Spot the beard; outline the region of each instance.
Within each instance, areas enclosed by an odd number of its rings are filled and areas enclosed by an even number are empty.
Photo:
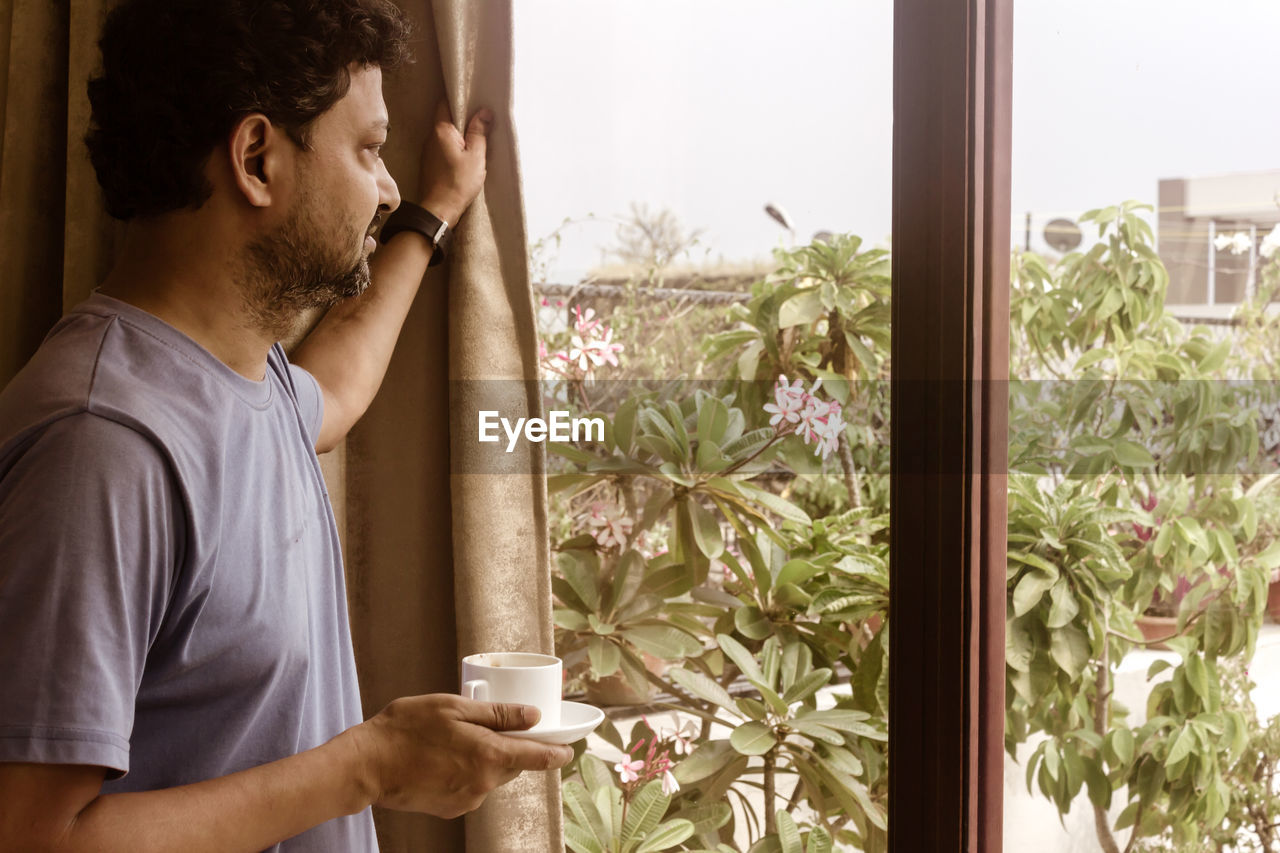
[[[254,324],[274,334],[277,339],[284,338],[313,312],[326,310],[341,301],[361,295],[371,284],[368,260],[363,251],[364,234],[359,237],[359,248],[354,259],[339,240],[327,240],[315,214],[317,207],[309,193],[304,193],[284,223],[274,231],[247,244],[242,287]],[[366,233],[372,233],[381,219],[380,212]]]

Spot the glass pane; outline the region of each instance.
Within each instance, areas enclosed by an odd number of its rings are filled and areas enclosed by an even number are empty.
[[[566,835],[575,849],[620,848],[628,840],[668,838],[677,849],[774,849],[798,836],[811,849],[883,851],[887,787],[888,426],[891,2],[557,2],[516,5],[518,128],[543,356],[545,408],[603,420],[603,437],[564,441],[549,454],[557,650],[567,669],[566,696],[609,712],[564,783]]]
[[[1280,6],[1235,0],[1210,5],[1186,2],[1019,4],[1015,13],[1013,243],[1007,659],[1005,849],[1011,851],[1280,850],[1273,780],[1280,734],[1280,629],[1268,613],[1268,588],[1280,563],[1280,508],[1276,484],[1278,323],[1272,301],[1280,276],[1280,117],[1258,101],[1252,82],[1269,76]]]

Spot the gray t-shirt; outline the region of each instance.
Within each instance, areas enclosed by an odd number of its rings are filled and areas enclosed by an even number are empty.
[[[187,337],[143,310],[96,293],[59,322],[30,362],[0,394],[0,761],[93,764],[110,769],[103,793],[165,788],[224,775],[315,747],[362,720],[349,628],[337,530],[313,446],[322,416],[322,398],[316,380],[273,347],[264,381],[248,381]],[[329,822],[278,846],[275,850],[376,851],[370,811],[358,815]]]

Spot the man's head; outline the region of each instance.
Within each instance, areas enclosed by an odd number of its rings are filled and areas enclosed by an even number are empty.
[[[326,305],[361,292],[369,281],[365,237],[399,196],[378,155],[388,124],[381,93],[381,72],[408,61],[408,21],[389,0],[123,0],[107,17],[100,42],[103,70],[88,83],[92,122],[85,140],[110,214],[117,219],[155,221],[169,214],[203,211],[216,191],[227,190],[214,211],[232,210],[248,231],[237,249],[239,278],[265,326],[282,327],[301,309]]]
[[[409,59],[407,19],[389,0],[124,0],[107,17],[101,38],[102,72],[87,85],[92,112],[86,143],[111,216],[124,220],[198,206],[213,192],[202,169],[207,158],[246,114],[262,113],[304,149],[309,147],[312,123],[348,92],[353,64],[390,70]]]

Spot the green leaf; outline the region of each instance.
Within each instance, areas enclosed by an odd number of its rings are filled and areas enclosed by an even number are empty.
[[[603,678],[613,674],[619,669],[621,662],[621,651],[615,643],[601,637],[590,637],[586,640],[592,675],[596,678]]]
[[[1123,466],[1133,468],[1144,468],[1154,466],[1155,460],[1151,453],[1144,447],[1133,442],[1121,439],[1115,442],[1113,450],[1117,462]]]
[[[574,780],[569,780],[562,786],[562,798],[577,824],[583,831],[581,838],[585,850],[603,850],[611,839],[612,833],[606,831],[604,821],[591,795],[582,784]],[[591,841],[595,843],[595,847],[590,846]]]
[[[1127,767],[1132,763],[1134,751],[1134,741],[1131,731],[1126,728],[1116,728],[1109,733],[1108,738],[1111,749],[1115,756],[1120,767]]]
[[[1195,746],[1196,738],[1189,723],[1183,726],[1170,748],[1168,755],[1164,763],[1165,768],[1169,768],[1186,758]]]
[[[613,420],[613,437],[619,451],[626,456],[632,455],[632,449],[637,416],[638,402],[634,397],[622,402],[618,407]]]
[[[787,726],[804,735],[814,740],[837,746],[844,744],[844,736],[835,730],[807,718],[797,718],[788,721]]]
[[[1061,669],[1074,679],[1079,678],[1091,655],[1091,648],[1088,636],[1072,625],[1051,631],[1051,656]]]
[[[1184,670],[1187,681],[1191,687],[1200,698],[1207,706],[1211,703],[1209,682],[1207,670],[1203,659],[1198,653],[1191,653],[1184,662]]]
[[[703,649],[701,642],[696,638],[682,630],[669,625],[643,625],[624,629],[619,632],[625,639],[637,648],[659,658],[667,660],[676,660],[700,654]]]
[[[564,834],[566,845],[573,853],[606,853],[605,849],[599,841],[588,830],[570,819],[565,822],[564,829]]]
[[[649,853],[668,849],[683,842],[694,834],[694,826],[690,821],[677,818],[663,823],[647,836],[637,849],[635,853]]]
[[[760,640],[772,635],[772,623],[757,606],[752,605],[741,607],[734,611],[734,623],[738,631],[750,639]]]
[[[792,559],[787,562],[779,572],[775,582],[777,586],[788,584],[794,584],[798,585],[827,569],[817,565],[808,560],[800,559]]]
[[[870,715],[865,712],[841,709],[831,709],[806,713],[802,710],[803,716],[798,718],[818,723],[828,728],[834,729],[877,741],[887,741],[887,734],[869,724]]]
[[[815,693],[829,681],[833,674],[831,669],[825,668],[818,668],[802,676],[791,685],[785,692],[782,699],[790,705],[804,700]]]
[[[703,399],[698,411],[697,436],[700,442],[709,441],[719,444],[729,423],[729,412],[724,402],[716,397],[709,395]]]
[[[730,741],[736,751],[741,754],[749,756],[762,755],[770,751],[776,744],[776,738],[771,728],[760,722],[750,721],[735,729],[731,734]]]
[[[765,682],[765,677],[754,656],[736,640],[726,634],[717,634],[716,639],[720,648],[747,678],[754,681]]]
[[[723,537],[717,520],[714,515],[696,500],[691,497],[686,500],[691,519],[694,538],[700,551],[708,558],[716,560],[724,551]]]
[[[587,791],[592,794],[601,788],[613,788],[613,774],[608,768],[604,761],[586,752],[579,760],[578,771],[582,778]]]
[[[1059,578],[1051,590],[1051,609],[1046,627],[1051,629],[1060,628],[1072,622],[1079,613],[1079,605],[1065,578]]]
[[[779,839],[782,849],[782,853],[804,853],[801,840],[799,829],[791,815],[786,810],[778,810],[775,816]]]
[[[832,853],[833,847],[833,842],[832,838],[826,829],[821,826],[815,826],[810,831],[807,841],[806,853]]]
[[[724,687],[701,673],[681,668],[671,669],[667,674],[671,680],[697,697],[720,707],[731,708],[735,707],[734,700]]]
[[[1027,571],[1018,583],[1015,589],[1013,599],[1015,616],[1022,616],[1038,605],[1044,594],[1049,591],[1057,580],[1057,572],[1050,575],[1038,570]]]
[[[738,485],[746,496],[763,506],[767,509],[786,520],[794,521],[802,525],[808,525],[812,523],[808,515],[800,508],[789,501],[753,484],[743,482]]]
[[[598,610],[601,601],[598,587],[599,565],[595,555],[589,552],[561,552],[558,556],[557,563],[561,575],[581,601],[591,610]]]
[[[672,772],[679,783],[683,786],[698,782],[721,772],[739,756],[728,740],[705,741],[697,746],[693,752],[678,763]]]
[[[807,325],[814,322],[823,315],[824,311],[819,290],[815,288],[809,288],[800,291],[786,300],[779,306],[778,321],[779,330],[798,325]]]
[[[622,836],[624,843],[644,838],[656,828],[670,805],[670,797],[662,792],[660,781],[655,779],[643,786],[630,802],[623,827]],[[691,835],[692,825],[687,823]]]
[[[683,807],[673,815],[671,819],[683,819],[692,823],[695,835],[702,835],[714,832],[729,822],[732,816],[732,810],[727,803],[719,802],[709,802]]]

